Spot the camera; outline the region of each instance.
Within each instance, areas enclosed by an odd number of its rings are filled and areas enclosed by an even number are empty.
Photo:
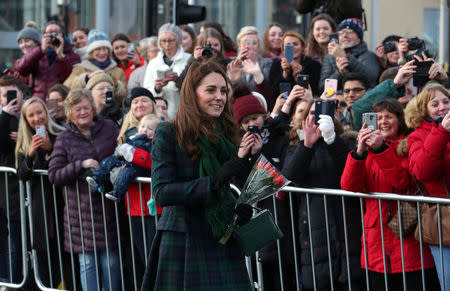
[[[248,126],[247,131],[253,134],[260,134],[260,129],[256,126]]]
[[[54,32],[54,33],[49,34],[50,39],[53,46],[54,45],[55,47],[59,47],[61,43],[59,39],[57,37],[58,33]]]
[[[109,105],[113,103],[113,92],[111,91],[107,91],[106,94],[106,104]]]
[[[203,47],[202,56],[203,57],[207,58],[211,58],[213,55],[213,48],[211,47],[211,43],[208,41],[206,45],[206,46]]]
[[[384,48],[386,54],[392,52],[396,51],[397,49],[396,44],[390,41],[388,43],[387,41],[384,45],[383,44]]]
[[[425,49],[425,42],[417,37],[415,37],[407,39],[408,47],[409,50]]]

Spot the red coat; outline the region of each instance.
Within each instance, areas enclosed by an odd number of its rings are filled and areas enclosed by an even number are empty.
[[[49,65],[49,61],[47,55],[43,53],[40,46],[33,48],[14,63],[13,70],[20,73],[21,76],[26,78],[27,82],[27,85],[31,86],[32,81],[28,82],[28,79],[31,74],[34,80],[34,84],[32,96],[36,96],[45,101],[46,96],[49,89],[56,84],[60,83],[62,84],[71,73],[74,65],[80,62],[80,58],[79,55],[72,51],[73,46],[69,44],[66,44],[63,51],[65,56],[63,59],[55,59],[51,65]]]
[[[128,215],[133,216],[145,216],[149,215],[147,203],[151,196],[151,185],[148,183],[141,183],[141,187],[139,187],[139,184],[133,183],[129,187],[125,200],[127,212]],[[136,165],[144,168],[150,170],[152,163],[150,153],[140,148],[136,148],[133,158],[132,163]],[[162,214],[162,207],[156,204],[157,206],[157,214]],[[141,203],[140,190],[142,191],[142,205]]]
[[[144,65],[145,63],[145,61],[142,56],[139,55],[140,65],[138,66],[133,62],[135,61],[128,61],[127,65],[126,67],[122,65],[118,60],[117,62],[119,67],[124,71],[126,77],[127,83],[131,74],[131,73],[139,67]]]
[[[423,120],[420,126],[412,133],[408,137],[409,160],[410,160],[409,166],[411,171],[419,181],[421,181],[431,196],[443,197],[447,197],[442,178],[443,174],[447,185],[450,189],[450,132],[445,129],[440,125]]]
[[[400,157],[395,153],[395,149],[398,145],[398,140],[389,145],[388,149],[379,154],[375,154],[369,151],[367,158],[364,160],[357,160],[349,153],[344,171],[341,180],[342,189],[355,192],[378,192],[402,194],[407,192],[410,185],[410,179],[406,164],[406,157]],[[364,224],[367,253],[368,269],[375,272],[384,273],[384,267],[382,249],[378,199],[364,199],[365,205]],[[384,248],[385,246],[386,268],[388,273],[398,273],[402,272],[401,248],[400,241],[387,226],[390,204],[392,205],[392,217],[397,211],[397,201],[381,200],[381,204],[383,216]],[[405,257],[405,272],[421,270],[420,248],[419,243],[414,239],[414,235],[410,234],[403,240],[403,244]],[[429,249],[425,246],[424,251],[424,268],[430,268],[435,265]],[[365,261],[364,245],[362,241],[361,262],[362,268],[366,268]]]

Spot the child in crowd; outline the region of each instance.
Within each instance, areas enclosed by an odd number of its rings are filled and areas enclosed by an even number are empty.
[[[119,167],[120,169],[114,182],[113,183],[114,188],[113,191],[106,193],[105,197],[114,201],[119,201],[128,189],[129,185],[133,182],[136,177],[143,176],[150,176],[150,171],[131,163],[132,158],[136,147],[151,152],[152,140],[154,133],[161,120],[160,118],[153,114],[148,114],[142,118],[139,124],[137,134],[132,136],[126,140],[126,143],[117,146],[114,154],[103,160],[98,168],[93,171],[93,175],[86,178],[87,181],[93,190],[97,190],[110,178],[110,174],[113,169]]]

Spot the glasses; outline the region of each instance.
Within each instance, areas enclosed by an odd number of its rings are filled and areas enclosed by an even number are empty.
[[[346,33],[346,34],[350,34],[354,32],[354,30],[347,28],[348,29],[343,29],[338,32],[339,35],[342,35]]]
[[[100,87],[94,89],[96,90],[101,91],[107,90],[105,91],[113,91],[114,89],[114,87],[110,86],[104,86]]]
[[[349,94],[352,90],[355,93],[360,93],[366,90],[366,89],[358,87],[354,87],[356,88],[348,88],[343,90],[344,95],[345,94]]]
[[[177,41],[175,40],[177,39],[162,39],[161,38],[160,43],[167,43],[171,44]]]

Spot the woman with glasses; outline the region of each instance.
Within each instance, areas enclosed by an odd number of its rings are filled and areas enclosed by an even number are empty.
[[[180,28],[174,24],[166,23],[159,28],[158,41],[158,45],[160,46],[161,50],[155,58],[150,61],[144,78],[143,87],[147,88],[156,97],[161,97],[168,101],[168,117],[170,121],[173,118],[178,108],[180,97],[176,82],[179,76],[183,71],[190,57],[190,54],[184,52],[182,45],[183,36]]]

